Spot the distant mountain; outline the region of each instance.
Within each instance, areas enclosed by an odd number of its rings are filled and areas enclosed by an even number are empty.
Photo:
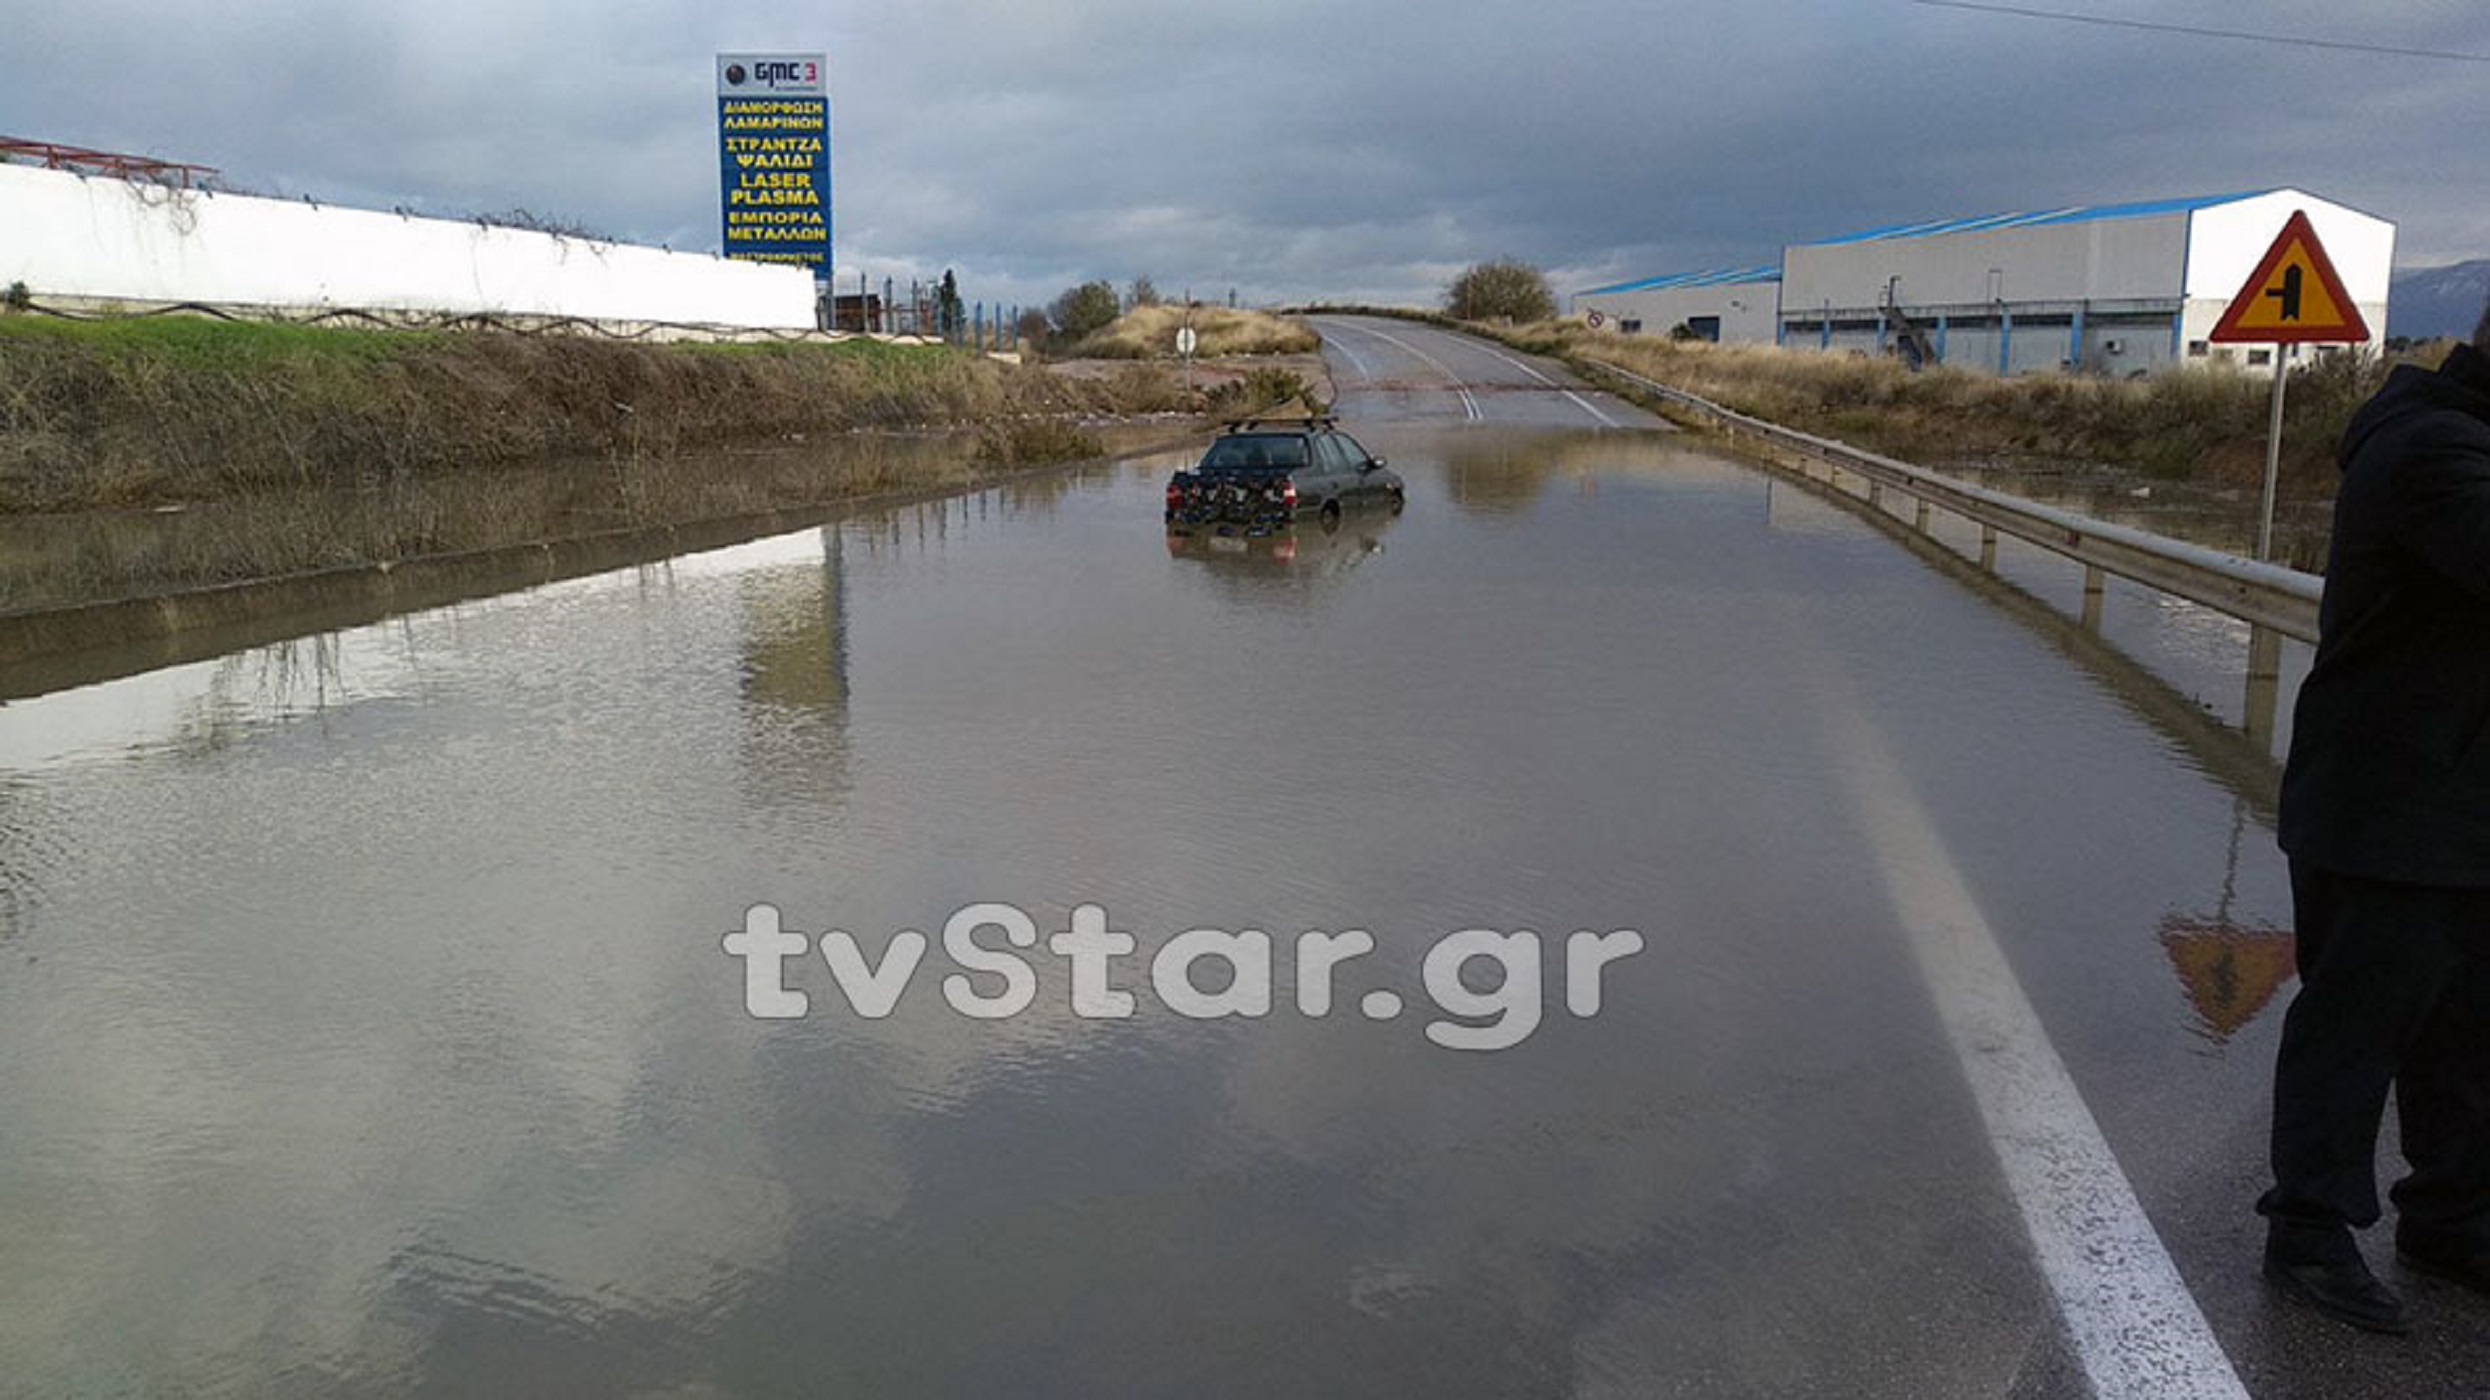
[[[2485,298],[2490,298],[2490,259],[2480,259],[2442,267],[2396,270],[2390,281],[2388,336],[2421,340],[2436,337],[2468,338],[2483,311]]]

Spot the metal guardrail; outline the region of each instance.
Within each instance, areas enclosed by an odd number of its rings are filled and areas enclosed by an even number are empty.
[[[1884,490],[1898,491],[1920,503],[1915,526],[1925,534],[1931,507],[1974,521],[1982,530],[1981,565],[1994,571],[1996,534],[2007,534],[2084,565],[2084,623],[2091,631],[2099,628],[2103,575],[2116,575],[2251,624],[2244,726],[2251,736],[2270,741],[2278,695],[2280,638],[2315,643],[2322,578],[2107,522],[1947,478],[1919,467],[1732,411],[1689,393],[1608,364],[1595,365],[1733,438],[1744,437],[1825,467],[1837,489],[1844,472],[1868,484],[1867,503],[1881,507]]]

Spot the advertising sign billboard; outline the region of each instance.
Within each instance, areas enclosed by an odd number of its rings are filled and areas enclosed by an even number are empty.
[[[721,184],[722,250],[727,258],[806,266],[820,282],[828,280],[832,267],[832,197],[825,54],[721,54],[716,56]]]

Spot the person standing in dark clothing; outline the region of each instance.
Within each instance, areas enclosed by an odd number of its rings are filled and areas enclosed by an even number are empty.
[[[2389,1088],[2394,1088],[2407,1173],[2394,1187],[2396,1255],[2407,1269],[2490,1294],[2490,306],[2469,345],[2459,345],[2436,371],[2399,366],[2346,430],[2315,662],[2298,695],[2277,831],[2290,863],[2301,987],[2286,1014],[2275,1074],[2271,1187],[2257,1203],[2268,1224],[2264,1272],[2280,1292],[2369,1331],[2407,1331],[2403,1301],[2368,1269],[2352,1233],[2380,1219],[2374,1155]]]

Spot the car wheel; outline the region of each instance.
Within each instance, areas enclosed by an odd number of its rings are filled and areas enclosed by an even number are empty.
[[[1328,524],[1336,524],[1341,516],[1341,508],[1338,498],[1324,502],[1320,512],[1322,520]]]
[[[1396,488],[1390,492],[1389,505],[1390,510],[1396,515],[1402,512],[1405,506],[1405,492],[1401,489]]]

